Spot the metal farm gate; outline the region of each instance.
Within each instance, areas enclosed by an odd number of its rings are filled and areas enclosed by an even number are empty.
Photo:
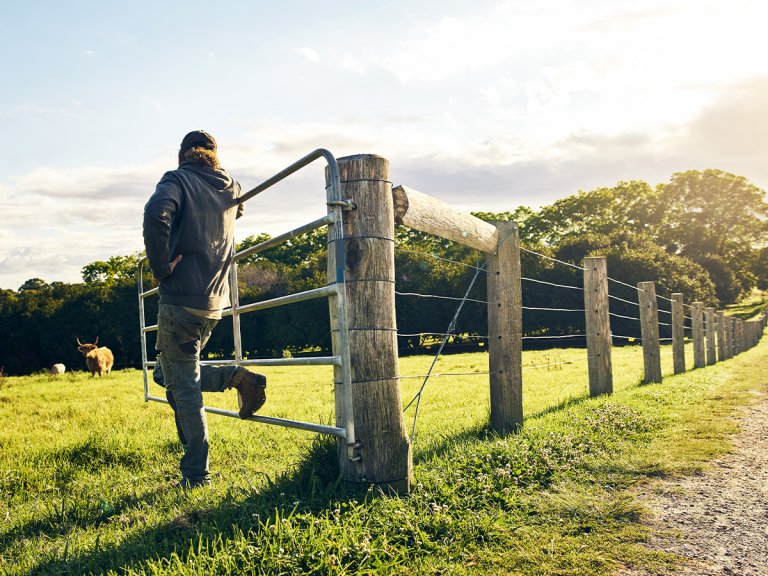
[[[337,413],[337,422],[344,421],[342,427],[257,415],[248,419],[258,422],[334,435],[345,440],[349,459],[356,460],[360,456],[354,456],[355,436],[352,403],[351,376],[345,281],[345,254],[343,238],[343,213],[352,206],[342,200],[338,164],[333,155],[325,149],[318,149],[299,160],[240,197],[241,204],[319,158],[324,158],[327,164],[327,211],[326,215],[300,227],[234,254],[230,275],[232,306],[223,311],[223,317],[232,316],[234,341],[234,358],[221,360],[201,360],[201,364],[252,366],[286,366],[333,365],[341,376],[344,414],[342,419]],[[323,287],[241,306],[239,302],[238,283],[238,261],[261,252],[302,234],[324,227],[328,226],[328,246],[334,250],[334,269],[329,271],[329,284]],[[337,337],[333,339],[333,356],[317,357],[262,359],[243,359],[239,315],[256,311],[329,296],[335,317],[331,313],[331,328]],[[145,401],[168,402],[165,398],[152,396],[149,391],[149,370],[156,366],[157,360],[149,360],[147,348],[147,333],[157,330],[157,324],[146,325],[144,299],[157,295],[160,288],[144,290],[143,275],[147,259],[139,261],[137,276],[143,371]],[[205,406],[206,412],[239,418],[237,412]]]

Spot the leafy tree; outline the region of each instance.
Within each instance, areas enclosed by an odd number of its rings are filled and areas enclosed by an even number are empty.
[[[106,286],[111,287],[123,282],[135,281],[137,268],[139,260],[143,257],[143,253],[138,252],[124,256],[115,256],[111,257],[106,261],[97,261],[87,264],[82,270],[82,277],[84,282],[89,285],[101,284]]]
[[[37,278],[33,278],[24,282],[19,288],[19,292],[36,292],[47,289],[48,285],[43,279]]]
[[[525,222],[526,240],[551,245],[555,245],[565,238],[590,234],[609,234],[617,230],[654,235],[664,219],[664,211],[659,202],[659,192],[643,181],[620,182],[612,188],[600,188],[587,192],[581,191],[576,194],[559,200],[528,217]]]
[[[669,183],[661,186],[660,200],[665,206],[667,216],[658,236],[659,242],[671,252],[686,256],[700,263],[712,273],[724,303],[731,303],[755,284],[755,278],[752,271],[759,256],[759,249],[768,241],[768,205],[765,201],[765,191],[750,183],[746,178],[718,170],[711,169],[702,171],[689,171],[674,174]],[[737,280],[736,286],[722,283],[731,281],[731,272]]]

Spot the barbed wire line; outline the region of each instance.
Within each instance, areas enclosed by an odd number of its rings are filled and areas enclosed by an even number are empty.
[[[669,314],[667,315],[672,315],[672,312],[670,311],[665,310],[661,309],[658,309],[659,314],[660,313]]]
[[[569,312],[585,312],[585,309],[577,309],[559,308],[537,307],[522,306],[522,310],[542,311],[546,311]]]
[[[457,337],[463,339],[489,339],[489,336],[480,335],[462,334],[461,335],[454,333],[449,334],[445,333],[427,332],[415,333],[411,334],[398,332],[397,335],[399,337],[406,337],[437,336],[441,337],[450,336]]]
[[[461,301],[447,329],[444,337],[419,390],[412,400],[406,406],[402,411],[406,411],[415,401],[416,403],[412,426],[411,439],[412,445],[415,439],[416,426],[422,395],[431,374],[450,336],[455,330],[458,318],[464,306],[465,301]],[[465,293],[464,298],[466,300],[474,285],[482,269],[478,267]]]
[[[475,376],[486,376],[492,373],[487,371],[485,372],[475,372],[453,373],[434,373],[426,375],[415,375],[399,376],[391,379],[422,379],[428,377],[434,378],[445,377],[452,377]],[[413,399],[403,410],[403,411],[407,410],[410,405],[413,401]]]
[[[476,270],[477,269],[485,270],[485,264],[480,266],[454,260],[444,257],[432,252],[423,252],[396,246],[396,250],[402,252],[412,254],[421,257],[423,261],[427,255],[428,256],[434,259],[465,267]]]
[[[547,339],[564,339],[582,337],[587,337],[587,334],[576,334],[572,335],[561,335],[539,336],[522,336],[522,340]]]
[[[395,290],[395,294],[401,296],[406,296],[424,298],[429,298],[446,300],[464,302],[469,302],[485,304],[486,305],[490,303],[486,300],[482,300],[469,298],[465,298],[449,296],[438,295],[407,292],[402,292]]]
[[[608,298],[623,302],[629,304],[639,307],[639,303],[628,300],[615,296],[611,294],[608,294]]]
[[[660,299],[662,299],[669,302],[674,303],[674,299],[673,301],[672,299],[659,294],[657,294],[656,297]]]
[[[640,337],[632,336],[627,336],[615,334],[612,333],[611,336],[613,338],[619,338],[629,340],[635,340],[639,342],[643,341]]]
[[[583,287],[553,283],[536,279],[521,276],[521,281],[527,281],[545,285],[548,285],[556,287],[571,289],[577,290],[584,291]]]
[[[640,318],[631,316],[627,316],[618,314],[617,313],[609,312],[609,316],[610,316],[632,320],[640,321]]]
[[[520,246],[520,250],[528,253],[533,254],[545,259],[580,270],[584,271],[586,269],[583,267],[548,256],[539,253],[532,250],[521,247]]]
[[[630,284],[610,277],[607,277],[608,281],[631,288],[632,289],[639,293],[641,292],[645,292],[646,291],[636,286],[634,286]]]

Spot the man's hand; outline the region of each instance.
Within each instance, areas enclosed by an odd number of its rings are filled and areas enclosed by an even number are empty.
[[[169,263],[169,264],[171,272],[172,274],[176,266],[183,258],[183,257],[180,253],[174,260]]]

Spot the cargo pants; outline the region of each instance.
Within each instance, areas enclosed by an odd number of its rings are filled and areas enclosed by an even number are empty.
[[[179,306],[160,304],[158,316],[158,331],[156,348],[159,354],[153,377],[157,383],[165,387],[168,400],[174,411],[177,431],[184,450],[180,463],[182,487],[192,487],[210,484],[209,459],[209,441],[206,415],[204,409],[202,392],[221,392],[234,386],[244,368],[236,366],[222,366],[200,365],[200,354],[218,321],[198,316]]]

